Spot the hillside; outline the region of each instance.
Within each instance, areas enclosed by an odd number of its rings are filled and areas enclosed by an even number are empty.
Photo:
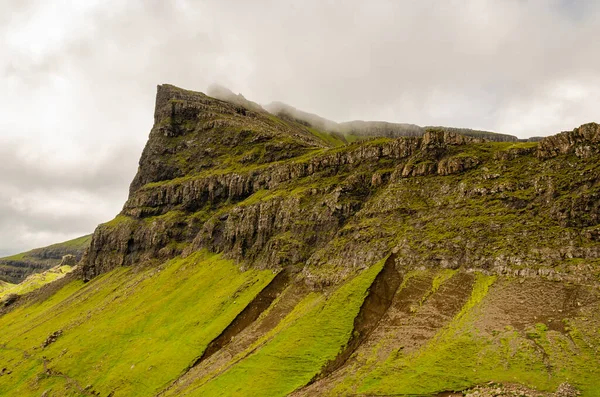
[[[536,142],[500,142],[460,134],[444,128],[428,128],[422,135],[396,138],[382,137],[351,143],[323,138],[331,133],[292,117],[280,117],[244,103],[245,97],[229,102],[162,84],[157,93],[154,124],[123,210],[116,218],[96,228],[80,268],[0,309],[0,395],[205,396],[359,396],[416,395],[448,396],[450,392],[476,387],[521,390],[521,395],[552,396],[600,396],[600,127],[595,122]]]
[[[91,240],[92,235],[87,235],[75,239],[22,253],[8,257],[0,258],[0,281],[4,281],[17,284],[26,279],[30,274],[39,273],[59,265],[63,257],[67,255],[74,255],[77,261],[81,259]]]
[[[71,265],[64,264],[62,263],[54,267],[39,273],[32,273],[24,280],[18,284],[11,284],[3,282],[0,282],[0,302],[10,295],[23,295],[40,288],[45,285],[57,280],[63,277],[74,269],[73,262],[75,261],[71,261]]]

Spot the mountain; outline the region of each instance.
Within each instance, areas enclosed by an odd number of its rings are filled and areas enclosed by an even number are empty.
[[[91,235],[86,235],[75,239],[22,253],[2,258],[0,258],[0,281],[4,281],[12,283],[19,283],[26,279],[29,275],[42,272],[59,265],[64,256],[73,254],[78,262],[82,257],[91,240]]]
[[[590,123],[537,142],[504,142],[463,135],[445,128],[428,128],[422,135],[396,138],[378,137],[352,143],[322,138],[331,134],[297,118],[273,113],[162,84],[157,93],[154,123],[122,213],[94,231],[89,248],[75,271],[0,308],[0,395],[205,396],[352,396],[416,395],[451,396],[453,391],[494,395],[599,396],[600,389],[600,124]]]

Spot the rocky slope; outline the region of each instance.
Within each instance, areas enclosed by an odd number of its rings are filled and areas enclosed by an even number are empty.
[[[78,262],[81,259],[91,240],[91,235],[90,235],[41,248],[36,249],[23,253],[3,258],[0,258],[0,279],[12,283],[17,284],[23,281],[31,274],[43,272],[60,264],[64,256],[73,255]]]
[[[597,242],[599,165],[594,147],[598,125],[590,124],[536,143],[511,143],[489,142],[432,128],[422,137],[381,139],[329,149],[307,131],[263,112],[239,111],[238,106],[163,85],[158,92],[155,123],[122,214],[96,231],[83,269],[88,280],[116,266],[166,259],[204,248],[259,268],[279,268],[306,262],[302,272],[317,283],[331,283],[384,257],[389,252],[398,250],[406,267],[422,266],[456,268],[465,266],[500,274],[543,275],[550,278],[597,281],[600,252]],[[187,128],[173,127],[172,120]]]
[[[420,136],[372,139],[348,145],[326,139],[326,132],[289,117],[275,117],[237,96],[228,102],[168,85],[158,86],[154,125],[123,211],[113,220],[98,227],[77,271],[22,298],[0,313],[0,368],[7,368],[0,378],[0,394],[24,395],[295,396],[451,395],[511,391],[533,395],[600,395],[600,203],[600,126],[593,123],[535,142],[494,142],[433,127]]]

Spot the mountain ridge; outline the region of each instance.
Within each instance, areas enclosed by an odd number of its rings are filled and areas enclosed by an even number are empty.
[[[85,251],[91,240],[92,235],[87,235],[78,238],[40,248],[35,249],[22,253],[2,258],[0,258],[0,280],[7,281],[13,283],[19,283],[23,281],[30,275],[48,270],[60,264],[64,256],[69,255],[73,255],[77,261],[81,260]]]
[[[357,139],[361,139],[377,137],[386,137],[395,138],[405,136],[422,136],[429,129],[444,130],[470,136],[488,139],[494,141],[520,141],[524,142],[541,140],[540,136],[527,139],[520,139],[515,136],[495,132],[463,128],[436,126],[420,126],[408,123],[397,123],[382,121],[372,121],[356,120],[338,123],[320,116],[316,114],[305,112],[282,102],[276,101],[263,106],[247,100],[242,94],[235,95],[231,90],[218,85],[214,85],[209,88],[209,95],[222,100],[231,102],[258,111],[263,110],[282,118],[290,119],[331,134],[341,135],[342,139],[347,143]]]
[[[231,103],[168,85],[158,86],[154,124],[121,214],[96,229],[77,270],[0,308],[1,394],[16,395],[205,396],[287,396],[420,395],[436,397],[492,388],[497,396],[513,391],[547,397],[599,396],[600,387],[600,193],[600,124],[590,123],[537,142],[496,142],[433,127],[420,136],[394,138],[380,137],[347,143],[292,118],[265,113],[240,95]]]

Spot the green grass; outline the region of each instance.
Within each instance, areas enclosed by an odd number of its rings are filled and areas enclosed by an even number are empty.
[[[30,252],[25,252],[17,254],[16,254],[6,257],[0,258],[0,260],[13,261],[17,261],[25,259],[27,255]]]
[[[2,297],[4,292],[5,291],[14,287],[16,285],[11,283],[0,280],[0,297]]]
[[[200,355],[210,341],[220,333],[246,305],[273,277],[273,272],[253,270],[240,272],[234,263],[206,253],[197,253],[185,259],[174,259],[160,268],[138,272],[131,268],[121,268],[100,277],[87,284],[77,281],[71,283],[43,303],[20,308],[0,318],[0,335],[1,366],[13,370],[11,376],[0,377],[0,395],[38,395],[50,388],[61,395],[78,395],[75,391],[67,392],[62,378],[43,376],[42,355],[49,360],[48,366],[75,379],[83,386],[90,384],[104,396],[114,390],[118,395],[151,395],[164,386]],[[39,347],[49,334],[60,329],[64,333],[56,342],[43,350]]]
[[[553,391],[561,383],[567,381],[581,389],[586,396],[598,396],[600,389],[600,359],[590,339],[590,333],[580,333],[573,325],[569,338],[575,345],[570,344],[568,338],[555,332],[549,332],[544,324],[534,325],[527,333],[519,332],[510,327],[491,335],[480,332],[475,325],[481,314],[481,306],[496,278],[478,273],[470,298],[448,325],[441,330],[418,351],[410,354],[392,353],[386,360],[376,359],[377,347],[370,353],[373,357],[370,366],[359,368],[357,373],[344,378],[328,395],[334,396],[352,393],[371,395],[428,395],[447,390],[463,390],[474,385],[489,382],[521,383],[539,390]],[[552,375],[549,374],[547,364],[535,346],[529,341],[534,337],[548,354],[552,367]],[[442,273],[435,278],[445,278],[447,274]],[[580,352],[574,354],[574,347]]]
[[[307,128],[311,133],[319,138],[330,146],[333,147],[343,146],[347,143],[342,136],[327,132],[323,132],[313,128],[307,126]]]
[[[265,343],[260,350],[239,362],[217,378],[206,383],[201,380],[185,395],[204,396],[284,396],[309,382],[329,360],[334,359],[351,336],[354,320],[366,295],[367,290],[384,264],[383,260],[341,286],[330,295],[314,293],[307,296],[271,333],[264,336],[258,344]]]

